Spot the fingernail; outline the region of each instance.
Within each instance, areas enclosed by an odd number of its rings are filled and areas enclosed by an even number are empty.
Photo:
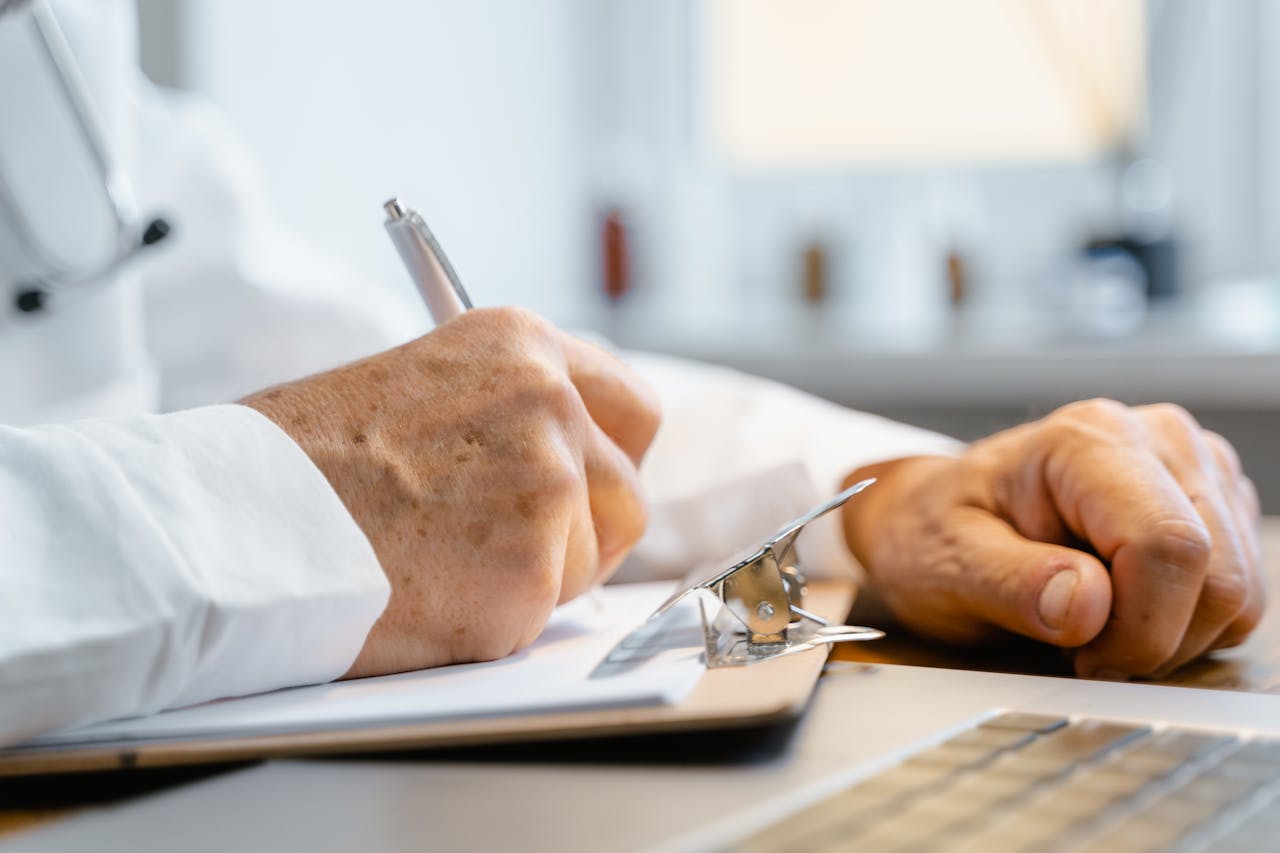
[[[1040,619],[1049,627],[1056,630],[1061,628],[1065,622],[1080,577],[1074,570],[1065,570],[1057,573],[1046,583],[1039,598],[1038,607]]]

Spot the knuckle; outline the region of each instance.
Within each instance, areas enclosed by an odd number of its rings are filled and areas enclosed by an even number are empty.
[[[548,369],[535,385],[538,408],[560,423],[570,423],[584,413],[584,405],[579,392],[567,374],[560,370]]]
[[[1078,401],[1062,406],[1050,416],[1071,420],[1081,420],[1092,423],[1115,424],[1127,422],[1132,414],[1128,406],[1108,398],[1093,398],[1091,399]]]
[[[1202,606],[1219,623],[1226,624],[1242,614],[1249,602],[1250,594],[1250,585],[1244,575],[1234,573],[1222,575],[1212,575],[1206,579],[1201,595]]]
[[[465,363],[500,376],[506,384],[518,377],[535,362],[542,347],[538,345],[537,330],[540,318],[523,309],[508,307],[485,307],[467,311],[434,330],[420,340],[446,340],[465,355]],[[460,361],[464,360],[461,355],[455,355]]]
[[[1148,636],[1134,643],[1123,655],[1121,669],[1133,675],[1145,676],[1154,674],[1166,666],[1175,656],[1181,643],[1181,636],[1165,637]]]
[[[1251,599],[1237,615],[1231,626],[1230,631],[1236,639],[1236,643],[1243,642],[1259,625],[1265,612],[1265,603],[1260,595],[1255,599]]]
[[[647,526],[648,512],[645,504],[638,492],[633,491],[627,500],[620,502],[620,509],[607,520],[597,519],[597,533],[600,561],[605,564],[610,564],[627,552],[640,540]]]
[[[1187,409],[1179,405],[1167,402],[1148,405],[1142,408],[1141,412],[1152,424],[1166,431],[1184,434],[1191,434],[1200,432],[1200,427],[1198,422]]]
[[[562,523],[570,508],[579,504],[586,492],[586,477],[557,430],[543,427],[530,432],[520,443],[515,456],[503,472],[506,484],[504,492],[513,496],[511,505],[503,504],[494,507],[495,512],[515,510],[526,527],[535,528]]]
[[[534,535],[511,547],[505,555],[500,585],[490,597],[486,607],[492,637],[477,639],[484,643],[492,642],[493,649],[501,656],[511,652],[519,633],[525,631],[532,623],[541,626],[554,607],[559,595],[563,572],[562,557],[552,545],[551,537]]]
[[[1239,478],[1239,488],[1243,495],[1248,510],[1251,516],[1256,517],[1260,516],[1262,511],[1260,497],[1255,483],[1248,477],[1242,474]]]
[[[1219,466],[1231,476],[1243,477],[1242,463],[1233,445],[1223,436],[1215,432],[1204,430],[1202,434]]]
[[[579,423],[585,415],[585,406],[577,389],[566,372],[550,364],[532,361],[520,367],[519,391],[514,391],[513,409],[522,416],[531,419],[533,430],[539,430],[551,423],[561,428]]]
[[[485,322],[500,331],[512,336],[524,336],[534,334],[545,335],[550,327],[550,323],[539,315],[527,309],[513,306],[478,309],[470,312],[463,316],[475,315],[478,322]]]
[[[646,446],[651,443],[661,424],[662,418],[662,406],[657,394],[650,391],[640,397],[633,419],[637,429],[645,438]]]
[[[526,612],[532,609],[538,611],[549,610],[558,598],[563,572],[563,565],[552,549],[544,547],[539,549],[517,567],[512,579],[512,597],[519,602],[519,609]]]
[[[563,507],[577,503],[582,500],[586,490],[585,476],[574,464],[561,453],[548,452],[542,454],[536,471],[530,472],[534,488],[540,500],[550,507]]]
[[[1256,629],[1260,623],[1263,615],[1264,607],[1261,602],[1255,604],[1250,602],[1236,617],[1224,633],[1220,642],[1216,644],[1218,648],[1223,648],[1238,645],[1246,640]]]
[[[1043,424],[1044,438],[1054,447],[1069,451],[1111,440],[1110,431],[1093,420],[1073,417],[1052,417]]]
[[[1202,575],[1207,569],[1212,553],[1212,542],[1209,532],[1201,520],[1186,517],[1177,516],[1158,519],[1151,524],[1147,535],[1141,545],[1143,550],[1164,563],[1196,575]]]

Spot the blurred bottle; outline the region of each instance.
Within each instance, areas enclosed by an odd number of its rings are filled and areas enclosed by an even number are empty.
[[[819,305],[827,300],[829,292],[829,252],[822,240],[813,239],[804,245],[801,254],[801,291],[804,301],[811,305]]]
[[[969,285],[969,266],[966,258],[959,247],[953,245],[947,252],[945,260],[946,275],[950,305],[953,311],[958,311],[963,307],[968,297]]]
[[[599,238],[600,236],[601,282],[602,290],[609,301],[615,304],[625,297],[631,289],[633,277],[630,241],[626,219],[621,208],[613,207],[605,210],[600,219]]]

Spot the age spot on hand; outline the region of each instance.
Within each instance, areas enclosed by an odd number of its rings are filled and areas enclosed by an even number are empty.
[[[523,520],[529,520],[533,518],[536,510],[536,496],[530,492],[522,492],[516,495],[514,503],[514,508]]]
[[[481,547],[487,542],[491,535],[493,528],[493,522],[488,519],[474,521],[467,524],[464,530],[464,534],[468,542],[475,547]]]

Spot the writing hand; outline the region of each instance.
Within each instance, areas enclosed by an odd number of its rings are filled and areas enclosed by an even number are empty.
[[[537,638],[553,608],[599,583],[615,569],[643,531],[646,516],[635,471],[659,424],[656,398],[631,371],[606,352],[561,332],[534,314],[514,309],[472,310],[404,346],[342,368],[262,392],[244,400],[283,428],[320,468],[370,540],[392,587],[391,600],[347,676],[361,676],[503,657]]]

